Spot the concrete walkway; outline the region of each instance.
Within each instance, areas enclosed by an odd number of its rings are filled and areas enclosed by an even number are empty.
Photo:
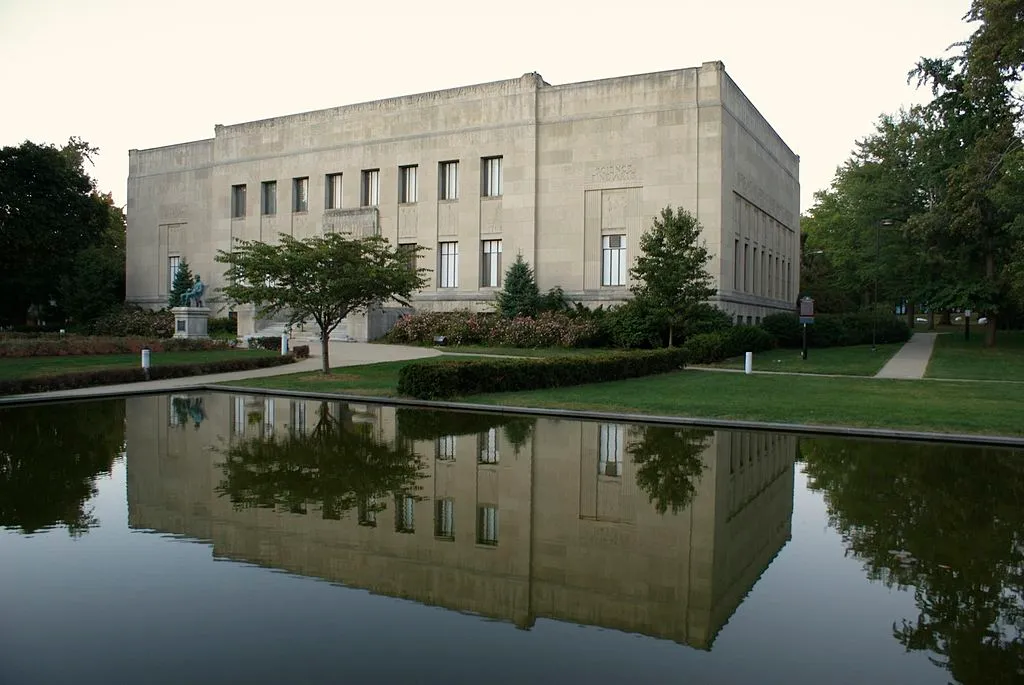
[[[253,378],[319,371],[321,367],[320,345],[314,342],[310,347],[311,358],[291,364],[260,369],[114,385],[108,385],[69,390],[5,396],[0,398],[0,405],[39,400],[83,399],[114,394],[140,394],[172,391],[181,388]],[[331,368],[351,366],[381,362],[407,360],[439,356],[441,352],[434,349],[418,347],[348,342],[332,342],[329,350]]]
[[[938,333],[915,332],[910,339],[885,365],[875,376],[875,378],[900,379],[920,379],[924,377],[935,343]]]

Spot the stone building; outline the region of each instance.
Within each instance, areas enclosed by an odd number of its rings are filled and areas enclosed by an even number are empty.
[[[424,410],[336,402],[212,393],[188,397],[146,396],[126,399],[127,497],[130,528],[188,537],[209,544],[213,558],[254,564],[505,621],[526,629],[542,618],[635,632],[706,650],[791,536],[797,439],[794,435],[693,429],[697,466],[690,501],[660,514],[629,447],[641,439],[643,426],[526,416],[514,431],[503,415],[437,412],[412,432],[406,419],[415,420]],[[418,479],[402,492],[381,491],[344,512],[328,503],[327,477],[313,484],[321,499],[303,499],[294,478],[285,478],[278,492],[266,478],[273,473],[293,473],[286,461],[267,463],[264,449],[244,473],[259,474],[260,493],[277,492],[277,501],[254,505],[234,488],[226,464],[233,447],[278,442],[312,434],[324,408],[368,429],[380,445],[406,444],[421,459]],[[348,481],[366,482],[353,473]]]
[[[709,265],[718,289],[715,304],[745,323],[793,306],[799,281],[799,160],[726,73],[720,61],[698,67],[561,85],[547,84],[537,72],[514,79],[231,125],[216,125],[213,138],[147,150],[131,150],[128,186],[127,300],[147,306],[164,306],[177,264],[183,259],[212,286],[207,302],[222,317],[228,308],[217,292],[224,269],[213,256],[239,238],[272,241],[282,232],[299,238],[327,230],[382,234],[394,243],[424,246],[420,266],[431,270],[430,283],[413,298],[416,309],[482,308],[492,302],[506,268],[519,253],[533,266],[541,290],[560,285],[571,299],[591,305],[621,301],[629,295],[629,267],[638,253],[640,237],[665,205],[682,206],[697,215],[713,258]],[[338,333],[357,339],[378,336],[387,325],[386,315],[349,321]],[[237,308],[240,335],[275,326],[275,322],[255,320],[251,307]]]

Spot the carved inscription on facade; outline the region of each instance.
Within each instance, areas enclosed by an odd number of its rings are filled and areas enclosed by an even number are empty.
[[[335,232],[350,234],[357,237],[364,237],[379,234],[379,215],[376,207],[345,210],[329,210],[323,213],[322,226],[323,233]]]
[[[638,176],[636,168],[631,164],[614,164],[600,166],[593,169],[591,175],[591,180],[596,182],[619,181],[628,181],[637,180]]]

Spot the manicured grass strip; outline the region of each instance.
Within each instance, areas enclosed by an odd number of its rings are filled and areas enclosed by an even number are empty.
[[[795,373],[830,374],[861,376],[874,376],[894,354],[902,347],[902,343],[878,345],[878,349],[872,353],[870,345],[809,349],[807,360],[802,360],[800,349],[779,349],[753,354],[753,371],[773,371]],[[744,357],[737,357],[712,365],[716,367],[739,369],[744,368]]]
[[[896,380],[780,375],[747,375],[691,370],[636,379],[540,391],[473,396],[466,401],[520,406],[594,410],[825,425],[896,428],[926,431],[1024,435],[1024,397],[1013,384]],[[396,396],[398,371],[407,361],[338,368],[328,380],[317,372],[233,381],[229,385],[317,392],[334,392],[372,396]]]
[[[931,360],[926,371],[926,377],[941,378],[989,380],[1011,380],[1024,381],[1024,332],[1017,331],[1011,332],[997,331],[996,346],[988,349],[984,345],[984,330],[972,328],[970,341],[965,341],[962,332],[943,334],[937,337]]]
[[[54,357],[0,358],[0,380],[49,376],[82,371],[89,371],[112,368],[132,368],[141,366],[141,354],[113,354],[111,355],[97,355]],[[262,350],[231,349],[221,350],[169,352],[152,352],[150,365],[155,366],[171,364],[195,364],[216,361],[279,355],[278,352]]]

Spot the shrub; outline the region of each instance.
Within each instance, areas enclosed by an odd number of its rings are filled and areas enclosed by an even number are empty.
[[[599,324],[593,321],[572,317],[564,313],[556,312],[543,312],[535,318],[527,317],[516,317],[512,319],[497,319],[485,338],[487,344],[497,346],[507,346],[523,348],[559,347],[571,348],[592,346],[599,339],[601,330]]]
[[[532,316],[536,314],[541,299],[532,269],[519,253],[512,265],[508,269],[503,280],[503,287],[496,295],[496,307],[501,316],[507,318],[512,318],[520,316]]]
[[[484,343],[498,316],[492,313],[474,313],[467,310],[459,310],[450,312],[425,312],[401,317],[386,337],[387,342],[410,344],[431,344],[435,336],[446,336],[449,344],[459,345],[480,344]]]
[[[721,332],[714,333],[704,333],[687,338],[682,347],[684,351],[687,362],[691,364],[710,364],[723,360],[726,356],[724,352],[726,334]]]
[[[146,346],[154,352],[171,351],[192,351],[218,349],[225,349],[231,345],[223,341],[188,339],[172,339],[155,340],[144,338],[114,338],[70,336],[63,338],[8,338],[0,340],[0,357],[28,357],[119,354],[138,353]]]
[[[661,347],[667,339],[667,326],[664,326],[657,316],[643,300],[632,299],[609,310],[604,321],[608,335],[613,346],[626,349]]]
[[[19,379],[0,380],[0,395],[23,394],[146,381],[265,368],[293,363],[298,359],[296,355],[289,354],[280,356],[250,357],[193,364],[174,364],[150,367],[148,377],[146,371],[138,367],[107,369]]]
[[[290,349],[291,354],[295,356],[298,359],[304,359],[309,358],[310,354],[310,349],[309,345],[304,344],[295,346]]]
[[[878,343],[895,343],[907,341],[913,333],[904,320],[886,315],[873,317],[872,313],[856,313],[852,314],[820,314],[815,317],[815,322],[807,327],[808,346],[818,348],[869,344],[872,339],[872,328],[875,327],[875,338]],[[796,314],[782,313],[765,317],[760,326],[776,339],[780,347],[794,348],[802,346],[802,327]]]
[[[738,325],[721,334],[723,338],[723,346],[722,351],[724,358],[742,355],[746,352],[759,352],[773,349],[776,345],[775,339],[769,333],[757,326]]]
[[[237,319],[229,317],[221,317],[217,318],[209,318],[207,326],[207,330],[210,335],[218,334],[231,335],[237,335]]]
[[[707,303],[700,303],[691,308],[687,313],[685,320],[679,331],[685,336],[689,336],[728,331],[734,326],[732,316],[715,306]]]
[[[126,305],[99,318],[85,326],[85,332],[99,336],[137,336],[153,338],[171,338],[174,332],[174,314],[168,310],[150,311],[134,305]]]
[[[518,391],[568,386],[625,379],[667,372],[682,368],[686,359],[685,349],[672,349],[627,353],[622,352],[586,357],[553,357],[545,359],[493,359],[470,361],[415,362],[402,367],[399,374],[398,392],[421,399],[437,399],[485,393]]]
[[[281,351],[281,336],[253,336],[245,338],[249,349],[258,349],[274,351]]]
[[[778,313],[764,317],[760,325],[763,329],[774,337],[780,347],[802,347],[802,332],[797,315],[790,313]]]

